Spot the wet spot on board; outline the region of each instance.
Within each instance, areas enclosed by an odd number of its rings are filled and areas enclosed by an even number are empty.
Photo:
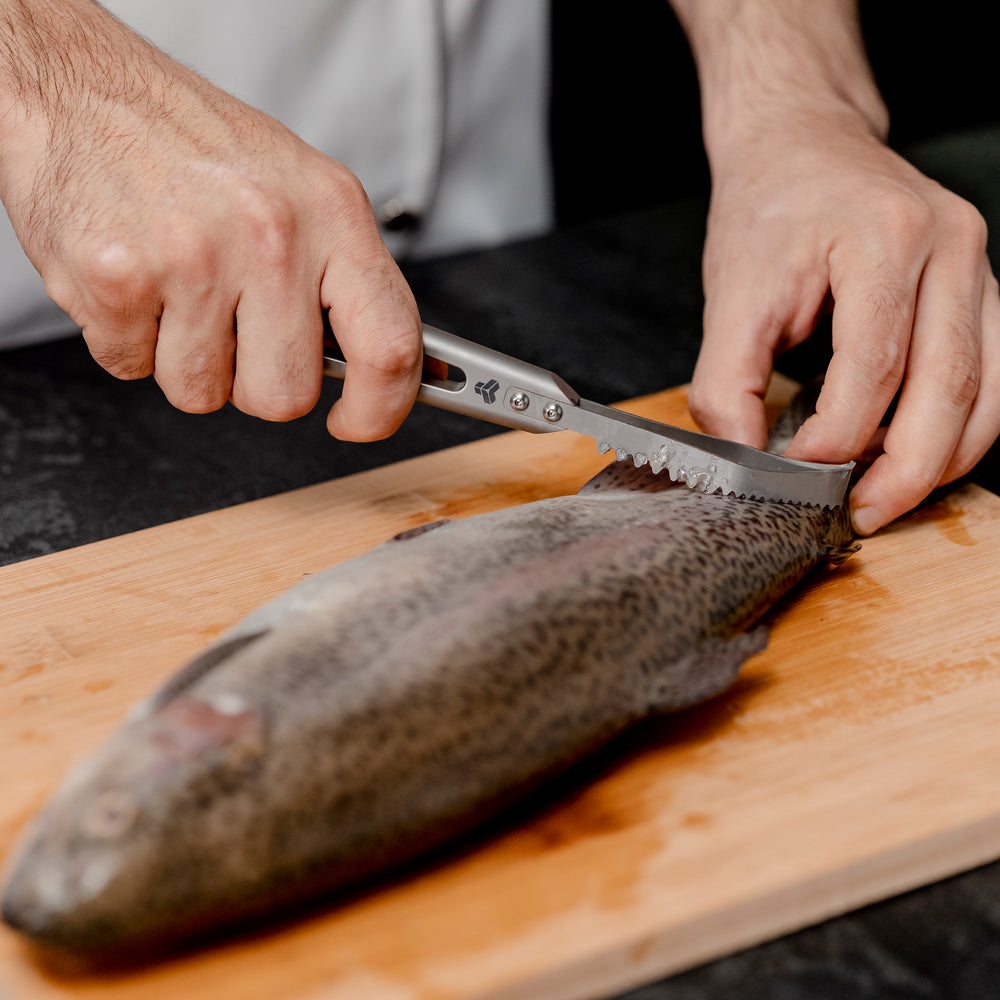
[[[914,511],[905,518],[910,522],[933,524],[944,538],[952,544],[967,547],[975,546],[976,542],[964,521],[965,511],[959,495],[950,495]]]
[[[84,684],[84,690],[90,693],[98,693],[113,687],[114,681],[110,679],[103,679],[99,680],[90,681]]]
[[[634,805],[615,800],[598,786],[587,786],[562,798],[553,809],[544,812],[523,828],[513,831],[510,835],[519,850],[529,852],[547,852],[581,839],[612,834],[633,826],[637,820]]]
[[[637,965],[643,963],[654,951],[657,945],[656,939],[652,936],[645,936],[632,946],[629,952],[629,956],[632,963]]]
[[[712,817],[705,813],[701,812],[690,812],[683,817],[681,821],[681,826],[692,829],[703,829],[711,825],[712,821]]]
[[[774,627],[780,622],[787,628],[789,622],[803,621],[798,615],[813,615],[820,624],[828,619],[843,621],[857,615],[860,609],[873,609],[880,615],[891,615],[905,605],[893,591],[878,581],[862,560],[847,560],[839,567],[818,567],[808,578],[809,586],[797,588],[783,598],[763,619]]]

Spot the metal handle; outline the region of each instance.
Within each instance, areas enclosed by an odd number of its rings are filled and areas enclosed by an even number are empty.
[[[423,335],[425,363],[417,398],[420,402],[506,426],[536,432],[558,431],[564,428],[552,422],[559,419],[552,407],[577,406],[580,396],[564,381],[554,373],[424,324]],[[346,373],[346,362],[336,352],[331,343],[324,348],[324,374],[342,380]]]
[[[567,428],[595,439],[599,452],[614,451],[620,460],[630,455],[637,467],[648,463],[653,472],[665,471],[671,479],[704,491],[833,507],[842,504],[854,464],[830,465],[792,461],[733,442],[651,421],[583,399],[556,374],[426,325],[423,329],[425,364],[417,399],[424,403],[518,429],[541,433]],[[347,365],[331,345],[324,352],[324,374],[343,379]]]

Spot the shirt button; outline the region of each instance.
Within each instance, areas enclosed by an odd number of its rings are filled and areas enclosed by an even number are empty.
[[[397,199],[390,199],[382,204],[377,212],[379,223],[386,231],[395,232],[411,232],[418,228],[423,220],[419,211],[409,207]]]

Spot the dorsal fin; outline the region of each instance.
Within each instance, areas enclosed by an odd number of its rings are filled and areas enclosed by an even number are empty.
[[[613,461],[589,480],[577,493],[584,494],[596,492],[626,491],[655,493],[677,486],[666,472],[654,473],[647,464],[636,468],[630,459]]]
[[[418,525],[412,528],[404,530],[389,538],[387,542],[395,542],[408,540],[419,536],[449,523],[451,519],[445,518]]]

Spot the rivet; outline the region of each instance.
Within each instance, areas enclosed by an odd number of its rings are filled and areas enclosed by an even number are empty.
[[[528,395],[521,391],[517,391],[509,398],[509,404],[512,409],[519,411],[523,411],[527,409],[530,403],[530,399]]]
[[[551,422],[558,422],[562,417],[563,411],[560,405],[554,402],[551,402],[544,408],[543,413],[545,419]]]

